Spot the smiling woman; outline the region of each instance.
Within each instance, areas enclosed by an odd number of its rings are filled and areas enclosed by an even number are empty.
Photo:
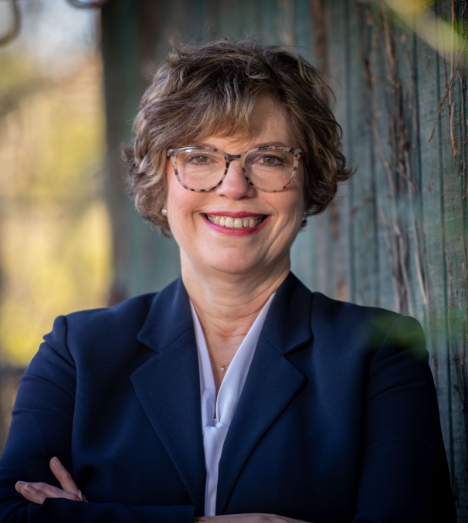
[[[289,249],[300,227],[304,212],[303,167],[293,152],[298,145],[288,126],[283,110],[276,106],[270,97],[262,96],[254,106],[249,119],[250,135],[238,134],[231,136],[211,136],[203,138],[203,143],[224,158],[222,151],[228,149],[234,160],[214,163],[213,171],[204,166],[202,172],[207,174],[207,187],[215,175],[217,180],[212,189],[204,192],[191,190],[192,179],[198,183],[199,167],[195,177],[185,177],[188,187],[175,174],[174,164],[168,162],[167,173],[167,195],[165,205],[169,227],[180,248],[182,271],[193,273],[190,279],[197,282],[197,274],[209,275],[210,279],[219,278],[224,279],[226,271],[259,283],[264,281],[265,271],[282,279],[289,270]],[[292,159],[281,162],[277,147],[283,147],[280,151],[285,158],[288,154]],[[254,182],[273,187],[274,191],[260,189]],[[265,163],[273,158],[273,166],[265,167]],[[241,218],[248,220],[249,227],[244,227]],[[177,168],[181,165],[177,154]],[[282,146],[272,146],[279,142]],[[215,216],[220,217],[217,224]],[[281,164],[280,170],[275,164]],[[198,289],[195,294],[203,291]]]
[[[262,109],[253,110],[258,103],[268,104],[264,99],[269,99],[272,111],[264,116],[273,138],[267,145],[291,147],[292,140],[302,151],[302,164],[308,175],[304,180],[305,215],[309,216],[323,212],[336,193],[338,183],[346,180],[353,174],[340,150],[341,129],[326,101],[334,97],[330,89],[323,81],[317,70],[301,57],[282,48],[266,47],[247,41],[234,43],[227,39],[196,48],[175,49],[169,56],[167,63],[161,66],[144,96],[134,126],[136,136],[134,146],[127,149],[127,161],[130,167],[129,189],[137,207],[144,216],[159,227],[162,232],[168,232],[166,217],[161,214],[167,188],[165,177],[167,153],[174,159],[173,148],[208,145],[208,137],[237,138],[252,143],[252,128]],[[287,141],[282,142],[271,127],[280,124]],[[208,189],[221,182],[223,175],[221,171],[210,187],[211,178],[206,180],[207,187],[191,187]],[[283,186],[271,188],[281,190]],[[224,175],[227,166],[223,164]]]
[[[323,212],[337,191],[337,184],[352,175],[340,150],[340,129],[327,103],[328,91],[315,68],[286,49],[225,40],[173,51],[145,94],[135,124],[135,143],[126,152],[130,192],[139,211],[163,232],[172,234],[180,247],[181,277],[157,294],[141,295],[109,309],[83,311],[58,318],[31,364],[20,386],[8,443],[0,462],[0,522],[49,521],[177,522],[208,521],[252,523],[305,521],[319,523],[444,523],[454,521],[454,509],[434,387],[421,327],[416,320],[386,310],[339,302],[305,288],[290,271],[290,249],[305,217]]]

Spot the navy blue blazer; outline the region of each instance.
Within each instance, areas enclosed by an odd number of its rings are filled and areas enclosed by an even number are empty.
[[[291,273],[277,291],[265,322],[238,407],[226,438],[220,463],[216,514],[260,512],[277,514],[317,523],[447,523],[455,519],[446,457],[442,439],[435,390],[421,327],[416,320],[389,311],[340,302],[310,291]],[[196,341],[187,293],[180,278],[159,293],[139,296],[109,309],[82,311],[58,318],[24,375],[16,401],[9,438],[0,462],[0,522],[135,523],[189,522],[204,511],[205,472]],[[47,463],[56,454],[68,469],[90,503],[48,498],[42,506],[25,501],[14,489],[16,480],[43,481],[57,485]]]

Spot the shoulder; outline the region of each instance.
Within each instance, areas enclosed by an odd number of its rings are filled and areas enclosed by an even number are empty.
[[[108,347],[115,357],[120,346],[130,348],[136,344],[136,336],[144,323],[155,297],[158,293],[148,293],[124,301],[112,307],[83,310],[60,316],[55,319],[52,331],[44,336],[44,340],[48,346],[60,351],[66,350],[74,360],[87,353],[96,353],[97,348],[102,356]]]
[[[113,334],[121,336],[123,332],[135,333],[141,328],[158,293],[147,293],[126,300],[112,307],[78,311],[67,315],[66,319],[70,335],[74,335],[87,336],[81,327],[85,326],[87,335],[95,339],[102,332],[107,338]]]
[[[320,338],[334,339],[334,345],[345,347],[348,352],[354,350],[367,353],[372,356],[374,362],[397,351],[410,351],[419,358],[427,359],[427,354],[425,350],[425,338],[423,329],[417,319],[394,312],[383,308],[359,305],[330,298],[319,292],[312,292],[312,304],[311,323],[313,332]]]
[[[319,314],[321,321],[347,323],[360,322],[367,322],[379,318],[388,324],[392,323],[403,316],[396,312],[379,307],[359,305],[351,302],[341,301],[327,296],[320,292],[312,292],[313,307],[315,314]]]

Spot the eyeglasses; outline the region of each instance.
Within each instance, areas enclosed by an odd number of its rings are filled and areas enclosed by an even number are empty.
[[[257,189],[269,192],[277,192],[286,188],[292,180],[297,170],[302,150],[279,146],[266,146],[250,150],[238,155],[232,155],[215,148],[198,146],[171,149],[167,150],[167,157],[171,158],[175,175],[183,187],[191,191],[206,192],[214,189],[222,183],[228,171],[230,163],[234,160],[239,160],[246,180]]]

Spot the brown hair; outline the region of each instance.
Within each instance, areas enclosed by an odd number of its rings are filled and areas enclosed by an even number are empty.
[[[340,150],[341,130],[326,100],[335,99],[332,91],[323,81],[317,69],[297,54],[280,46],[266,46],[250,40],[234,41],[223,39],[195,47],[186,46],[173,49],[167,60],[157,71],[151,84],[144,94],[134,124],[135,139],[133,146],[124,149],[125,160],[129,166],[128,189],[138,211],[165,235],[170,231],[167,219],[161,212],[167,195],[166,154],[168,148],[193,144],[205,137],[215,135],[231,136],[237,133],[250,134],[249,116],[259,96],[268,95],[282,106],[292,130],[303,152],[305,213],[309,216],[323,212],[336,194],[338,182],[343,182],[353,174]]]

